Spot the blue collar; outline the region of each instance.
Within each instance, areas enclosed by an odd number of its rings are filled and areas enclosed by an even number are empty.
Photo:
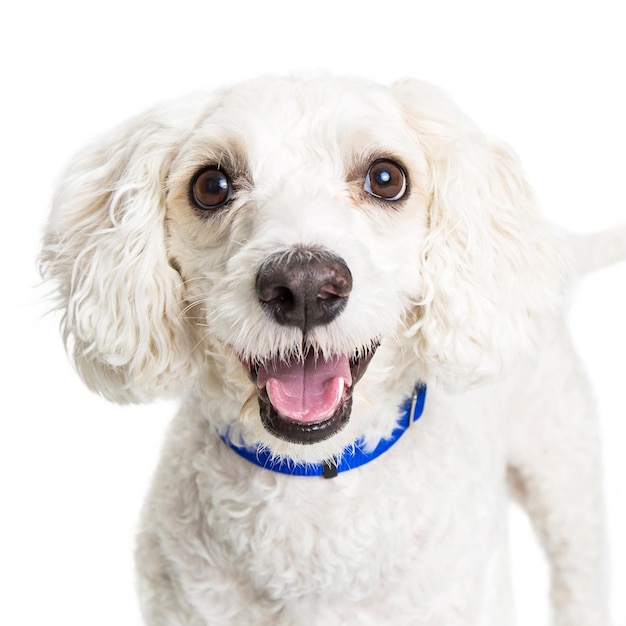
[[[421,416],[423,412],[426,394],[426,386],[420,382],[414,390],[412,396],[403,403],[397,425],[389,438],[381,440],[377,447],[371,451],[363,450],[363,441],[359,440],[345,448],[340,457],[315,464],[297,463],[288,459],[275,459],[267,449],[251,449],[234,445],[227,436],[221,436],[222,440],[237,454],[251,463],[271,471],[296,476],[322,476],[326,478],[333,478],[339,473],[355,469],[372,461],[390,449],[401,437],[413,422],[417,421]]]

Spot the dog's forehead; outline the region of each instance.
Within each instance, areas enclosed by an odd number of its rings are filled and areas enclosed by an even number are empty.
[[[328,124],[338,123],[349,124],[364,118],[397,115],[399,108],[389,89],[382,85],[355,79],[340,79],[329,77],[320,77],[307,80],[271,79],[259,80],[242,83],[222,92],[222,105],[216,113],[216,117],[225,116],[245,124],[261,125],[269,125],[283,130],[290,129],[297,132],[303,128],[303,121],[313,118],[321,125],[324,121]]]
[[[306,146],[310,149],[316,146],[323,152],[359,150],[366,144],[393,143],[395,137],[399,142],[406,141],[406,129],[402,109],[388,88],[371,82],[322,77],[308,80],[288,79],[263,79],[240,84],[218,93],[215,105],[198,127],[194,139],[196,146],[234,145],[245,152],[249,159],[260,161],[267,159],[272,152],[290,150],[296,153],[299,147]]]

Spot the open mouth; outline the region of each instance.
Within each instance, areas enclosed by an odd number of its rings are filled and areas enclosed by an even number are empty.
[[[303,357],[292,357],[284,359],[271,359],[257,363],[242,361],[244,367],[257,389],[261,420],[265,428],[280,439],[299,444],[313,444],[329,438],[342,429],[350,418],[354,386],[365,372],[377,348],[375,344],[363,354],[359,353],[353,356],[339,355],[326,358],[310,349]]]

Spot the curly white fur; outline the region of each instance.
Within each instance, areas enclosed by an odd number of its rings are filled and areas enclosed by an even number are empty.
[[[141,602],[149,625],[334,624],[506,625],[513,621],[507,569],[506,524],[507,481],[529,512],[551,560],[555,625],[586,626],[606,624],[603,582],[603,539],[596,421],[588,387],[561,320],[575,266],[600,267],[604,238],[582,239],[572,246],[541,218],[518,161],[509,148],[484,136],[437,88],[410,79],[386,88],[363,81],[319,77],[263,78],[217,92],[162,105],[131,121],[76,155],[56,195],[42,254],[43,275],[57,282],[65,339],[85,384],[116,402],[148,401],[160,396],[185,396],[172,427],[145,511],[137,551]],[[272,322],[254,294],[257,270],[269,255],[297,247],[326,250],[346,261],[354,282],[345,310],[330,323],[313,328],[306,341],[324,356],[368,351],[381,342],[364,377],[355,387],[352,414],[347,426],[327,440],[305,445],[282,440],[261,425],[256,391],[241,363],[286,357],[302,348],[301,329]],[[398,407],[419,379],[429,384],[425,415],[389,452],[372,463],[331,480],[284,476],[263,470],[236,456],[218,436],[227,432],[239,444],[269,448],[275,455],[312,463],[331,458],[361,436],[373,446],[395,428]],[[363,191],[366,164],[383,156],[401,161],[409,178],[408,198],[397,204],[378,202]],[[191,206],[190,183],[196,171],[211,164],[228,170],[237,192],[226,208],[209,215]],[[625,256],[626,234],[612,233],[612,257]]]

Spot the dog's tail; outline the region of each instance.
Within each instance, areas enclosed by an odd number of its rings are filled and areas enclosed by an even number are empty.
[[[589,273],[626,259],[626,224],[592,234],[574,236],[573,243],[575,257],[581,273]]]

